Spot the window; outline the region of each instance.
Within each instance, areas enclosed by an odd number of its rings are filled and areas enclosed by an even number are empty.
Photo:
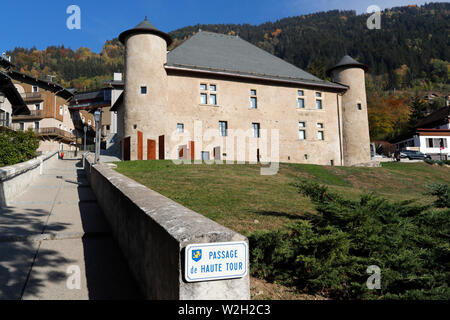
[[[317,134],[318,140],[322,140],[323,142],[324,138],[324,132],[322,131],[318,131],[318,136]]]
[[[201,93],[200,98],[201,98],[200,101],[201,99],[201,104],[207,104],[207,94],[205,93]]]
[[[305,108],[305,106],[304,91],[302,90],[298,90],[298,108],[303,109]]]
[[[39,129],[40,127],[40,123],[39,122],[35,122],[34,125],[35,129]]]
[[[317,110],[321,110],[323,109],[322,100],[322,93],[318,92],[316,92],[316,108]]]
[[[427,148],[441,148],[442,146],[445,148],[447,148],[448,147],[447,140],[446,138],[428,138],[427,141]]]
[[[251,97],[250,100],[250,108],[253,109],[257,109],[257,98],[255,97]]]
[[[35,110],[40,110],[41,109],[41,105],[42,104],[38,103],[36,104],[35,105]]]
[[[221,121],[220,120],[219,125],[220,136],[226,137],[227,136],[227,132],[228,126],[226,121]]]
[[[306,131],[304,130],[299,130],[299,139],[302,140],[306,140]]]
[[[325,128],[324,127],[323,123],[317,123],[317,128],[321,129]]]
[[[257,91],[253,89],[251,90],[250,91],[250,108],[253,109],[257,109],[257,99],[256,94],[257,96]]]
[[[184,124],[180,123],[177,124],[177,129],[178,133],[184,133]]]
[[[206,92],[201,92],[200,95],[201,104],[203,104],[207,105],[209,101],[209,103],[211,105],[217,106],[218,103],[217,98],[217,93],[216,95],[217,89],[217,85],[209,85],[209,92],[208,89],[208,85],[206,84],[200,84],[200,90]],[[209,96],[209,100],[208,99],[208,94]]]
[[[24,123],[22,122],[18,125],[20,125],[20,130],[23,131],[24,131]]]
[[[217,95],[215,94],[210,94],[210,104],[213,105],[217,105]]]
[[[299,122],[299,139],[302,140],[306,140],[306,123],[304,122]]]
[[[32,86],[32,92],[39,92],[39,90],[38,86]]]
[[[147,94],[147,87],[146,86],[142,86],[141,89],[141,94]]]
[[[363,104],[359,103],[357,105],[358,110],[362,110],[362,105]]]
[[[258,123],[252,123],[253,132],[254,138],[260,138],[260,124]]]
[[[317,110],[321,110],[323,109],[322,100],[317,99],[316,102],[316,108]]]

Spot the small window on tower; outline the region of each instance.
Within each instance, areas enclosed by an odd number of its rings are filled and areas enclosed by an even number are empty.
[[[147,94],[147,87],[146,86],[142,86],[141,89],[141,94]]]
[[[358,110],[362,110],[362,105],[363,104],[359,103],[357,105]]]

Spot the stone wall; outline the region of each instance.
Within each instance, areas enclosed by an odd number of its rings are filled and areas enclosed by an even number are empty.
[[[200,214],[196,213],[132,180],[113,170],[110,166],[104,164],[92,165],[93,158],[90,154],[83,160],[88,179],[116,239],[124,255],[133,274],[146,298],[162,300],[237,300],[250,300],[250,290],[249,275],[243,278],[230,280],[190,283],[184,281],[184,256],[185,248],[191,244],[242,241],[248,241],[245,237],[208,219]]]
[[[20,196],[28,185],[35,180],[38,176],[42,174],[44,165],[48,165],[58,160],[58,152],[49,152],[27,162],[21,163],[11,166],[0,168],[0,207],[8,206],[8,203]]]

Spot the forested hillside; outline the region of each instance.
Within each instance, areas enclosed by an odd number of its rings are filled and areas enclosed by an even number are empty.
[[[411,103],[413,97],[430,90],[448,94],[449,89],[450,55],[450,3],[432,3],[420,7],[416,6],[399,7],[383,11],[381,30],[369,30],[366,23],[369,14],[358,15],[353,11],[332,11],[287,18],[255,26],[247,24],[196,25],[183,28],[169,33],[175,39],[172,48],[180,44],[199,30],[209,31],[239,36],[265,50],[322,78],[326,78],[325,71],[344,55],[349,54],[370,67],[367,83],[372,138],[381,139],[387,138],[404,131],[411,125],[408,118],[412,112]],[[113,72],[123,72],[123,45],[115,39],[105,43],[102,51],[98,55],[87,48],[81,48],[75,51],[62,47],[50,47],[43,51],[19,48],[7,53],[12,56],[13,62],[24,72],[44,78],[50,75],[57,76],[53,79],[66,87],[87,90],[102,86],[104,80],[111,79]]]

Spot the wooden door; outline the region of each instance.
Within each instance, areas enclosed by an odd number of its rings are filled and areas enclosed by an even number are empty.
[[[130,161],[131,157],[131,139],[132,138],[128,137],[124,139],[123,148],[124,148],[123,155],[124,161]]]
[[[165,137],[164,135],[159,137],[159,158],[160,160],[164,160],[165,158]]]
[[[195,160],[195,142],[191,141],[190,144],[190,159],[188,160]]]
[[[138,160],[143,160],[143,133],[139,131],[137,132],[138,148],[138,154],[137,156]]]
[[[147,159],[150,160],[156,160],[156,140],[147,140]]]

